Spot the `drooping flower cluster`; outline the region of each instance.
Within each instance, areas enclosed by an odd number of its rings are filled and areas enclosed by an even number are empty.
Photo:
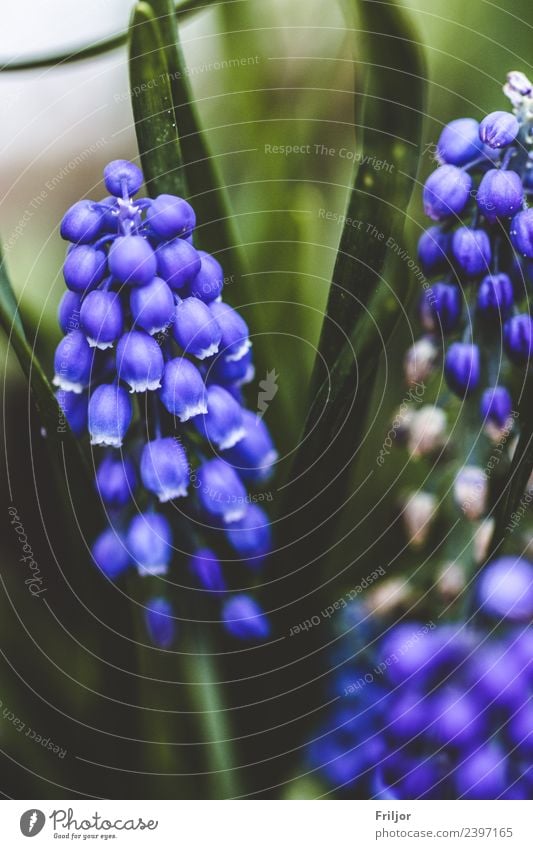
[[[519,557],[503,557],[489,564],[477,584],[477,598],[480,609],[478,624],[441,624],[407,621],[394,626],[378,639],[375,633],[365,633],[366,645],[378,648],[353,648],[358,632],[377,628],[359,608],[348,655],[351,660],[342,664],[337,672],[332,693],[338,700],[325,726],[316,730],[308,751],[310,766],[320,771],[334,789],[369,798],[394,799],[529,799],[533,790],[533,626],[533,564]]]
[[[503,90],[511,101],[512,111],[495,111],[478,123],[474,118],[459,118],[445,126],[436,145],[437,169],[428,177],[423,190],[424,211],[435,223],[422,233],[417,250],[425,281],[419,305],[419,317],[424,333],[406,353],[404,368],[408,385],[422,385],[428,391],[422,408],[408,408],[398,440],[405,441],[413,457],[428,455],[442,464],[460,444],[465,432],[460,418],[468,421],[467,466],[461,462],[455,472],[453,491],[456,507],[470,522],[480,521],[490,510],[493,494],[515,448],[521,382],[533,352],[533,320],[530,314],[529,299],[533,254],[533,210],[527,206],[533,187],[533,86],[522,73],[510,72]],[[428,534],[437,502],[431,508],[426,493],[414,493],[404,512],[409,537],[421,540]],[[447,427],[451,396],[456,396],[464,404],[453,426],[453,440],[448,441]],[[439,349],[444,350],[442,375],[449,391],[440,386]],[[491,519],[484,520],[488,538]],[[432,390],[440,396],[432,402]]]
[[[421,321],[431,340],[438,334],[450,338],[444,362],[445,377],[451,391],[462,398],[482,389],[479,405],[483,421],[502,429],[509,417],[513,404],[508,389],[498,381],[501,365],[501,341],[509,364],[522,366],[527,364],[533,352],[533,322],[528,311],[526,283],[530,276],[529,264],[533,256],[533,210],[527,207],[527,198],[533,188],[532,128],[533,114],[533,86],[521,73],[511,72],[504,89],[513,106],[513,112],[496,111],[488,115],[479,123],[472,118],[456,119],[444,127],[437,145],[438,167],[426,181],[423,192],[424,212],[437,223],[424,232],[419,242],[419,257],[424,273],[434,279],[421,298]]]
[[[66,290],[59,307],[59,323],[65,335],[55,351],[55,380],[58,402],[75,435],[89,433],[91,445],[104,449],[96,464],[96,487],[110,521],[93,545],[94,562],[112,581],[134,567],[140,575],[166,575],[176,547],[180,551],[171,516],[162,505],[187,498],[187,511],[197,518],[207,538],[189,558],[190,571],[198,586],[211,593],[224,594],[229,588],[215,547],[219,545],[252,569],[259,568],[272,546],[268,516],[259,503],[267,498],[263,493],[249,494],[246,489],[268,479],[277,455],[264,420],[243,407],[242,387],[254,377],[247,323],[234,309],[222,301],[224,273],[216,258],[194,246],[195,212],[186,200],[171,195],[134,199],[143,183],[142,171],[129,161],[115,160],[104,168],[104,182],[110,195],[99,202],[83,199],[69,209],[61,222],[61,236],[70,243],[64,265]],[[264,638],[269,625],[256,601],[247,594],[227,597],[221,613],[228,632],[242,638]],[[150,600],[146,610],[147,630],[156,644],[165,647],[173,641],[174,619],[170,603],[163,597]]]

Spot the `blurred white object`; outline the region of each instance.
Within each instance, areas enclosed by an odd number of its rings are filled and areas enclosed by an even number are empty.
[[[403,510],[403,517],[404,523],[409,539],[409,544],[416,548],[421,547],[426,541],[437,506],[437,497],[430,492],[419,491],[410,496]]]
[[[415,413],[409,427],[408,446],[412,457],[422,457],[439,449],[445,444],[446,430],[446,416],[444,410],[434,405],[425,405]]]

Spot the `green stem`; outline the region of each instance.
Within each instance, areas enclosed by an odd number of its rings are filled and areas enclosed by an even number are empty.
[[[128,40],[128,32],[122,32],[113,36],[96,42],[90,45],[71,52],[62,52],[46,56],[8,62],[0,67],[0,71],[10,72],[34,70],[68,64],[75,62],[84,61],[110,52],[126,45]],[[175,7],[176,16],[186,17],[194,12],[209,8],[210,4],[209,0],[186,0]]]

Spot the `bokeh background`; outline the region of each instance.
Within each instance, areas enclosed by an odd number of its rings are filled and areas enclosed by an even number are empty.
[[[257,383],[274,368],[280,388],[265,417],[284,458],[274,488],[282,485],[305,418],[308,384],[342,223],[355,163],[343,151],[354,150],[354,92],[359,88],[359,58],[366,34],[353,24],[350,4],[295,0],[232,0],[183,16],[181,38],[198,111],[230,199],[238,233],[248,258],[248,270],[227,287],[227,300],[241,309],[254,333]],[[197,746],[194,777],[179,756],[193,738],[190,708],[181,702],[180,675],[170,659],[139,655],[133,642],[113,640],[112,630],[128,619],[128,607],[92,573],[82,542],[72,549],[54,497],[39,424],[31,410],[26,382],[3,333],[0,337],[2,385],[2,511],[0,621],[0,790],[6,797],[49,798],[68,796],[169,797],[214,795],[202,773],[217,769],[210,746]],[[131,0],[97,0],[90,4],[22,0],[3,9],[0,31],[0,133],[0,234],[8,267],[35,350],[50,374],[54,347],[60,338],[55,312],[64,287],[61,271],[64,248],[57,229],[64,210],[80,197],[103,197],[102,169],[110,159],[137,157],[125,46],[87,61],[19,72],[8,70],[13,61],[65,52],[126,31]],[[508,69],[531,73],[532,6],[526,0],[504,3],[432,0],[429,5],[411,0],[402,4],[411,17],[425,51],[428,71],[428,95],[423,144],[435,141],[444,123],[460,115],[479,117],[502,105],[500,90]],[[321,566],[327,578],[325,598],[334,599],[381,563],[399,576],[412,569],[412,554],[396,558],[403,534],[396,520],[399,492],[425,474],[424,464],[405,472],[382,499],[383,482],[371,482],[355,495],[339,518],[338,544]],[[242,728],[253,735],[236,744],[242,793],[265,792],[282,797],[321,795],[320,779],[310,774],[289,726],[286,731],[286,757],[275,760],[266,774],[253,767],[260,728],[234,709],[228,717],[237,738]],[[403,397],[402,356],[416,329],[416,320],[403,320],[380,360],[372,428],[364,451],[375,456],[389,426],[391,414]],[[29,595],[20,574],[20,552],[6,516],[14,502],[53,597],[53,615]],[[355,520],[378,502],[381,534],[369,553],[365,533],[352,533]],[[420,193],[415,186],[403,244],[413,257],[422,223]],[[25,734],[28,727],[60,747],[61,757]],[[403,263],[391,262],[385,274],[393,289],[396,275],[409,273]],[[401,453],[391,458],[388,471],[393,481],[406,458]],[[434,165],[430,155],[422,156],[418,178],[422,182]],[[271,152],[273,146],[301,146],[299,152]],[[412,316],[416,284],[406,312]],[[94,493],[87,492],[87,511]],[[319,211],[332,211],[329,221]]]

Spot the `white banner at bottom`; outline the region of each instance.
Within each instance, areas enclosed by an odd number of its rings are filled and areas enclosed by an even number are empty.
[[[35,839],[34,847],[61,846],[68,841],[85,845],[128,847],[171,847],[184,846],[188,849],[242,849],[285,849],[297,844],[309,849],[323,849],[336,843],[343,849],[367,849],[371,846],[422,849],[442,847],[497,847],[503,849],[533,849],[533,802],[505,801],[436,801],[385,803],[370,801],[336,801],[330,804],[324,801],[206,801],[138,800],[14,801],[0,802],[0,823],[1,845],[9,848],[28,845],[29,839]]]

